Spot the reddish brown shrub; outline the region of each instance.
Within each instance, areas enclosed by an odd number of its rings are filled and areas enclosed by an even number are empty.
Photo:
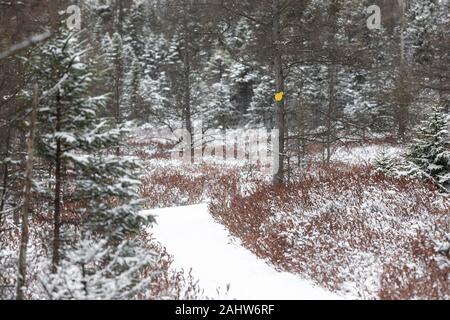
[[[149,287],[150,292],[150,296],[160,299],[183,300],[193,300],[202,298],[203,292],[198,285],[198,281],[194,279],[191,272],[186,272],[183,270],[172,270],[171,267],[173,259],[162,246],[149,235],[147,234],[142,237],[142,241],[150,251],[159,253],[152,267],[148,267],[142,274],[142,278],[147,279],[153,277]]]
[[[176,162],[160,166],[159,162],[150,162],[147,168],[147,173],[143,179],[140,191],[140,195],[146,202],[146,209],[197,204],[209,198],[211,192],[217,184],[221,184],[229,178],[237,175],[235,169],[218,166],[211,166],[203,165],[199,166],[193,165],[188,166],[186,165],[181,166]]]
[[[211,213],[230,229],[232,234],[242,239],[244,245],[261,257],[268,260],[281,269],[306,275],[331,290],[345,292],[365,298],[399,299],[404,298],[449,299],[449,269],[440,269],[435,261],[436,251],[433,244],[443,239],[448,231],[450,204],[447,197],[438,193],[432,186],[418,181],[404,179],[396,180],[380,175],[373,175],[370,167],[341,165],[332,167],[319,166],[301,176],[299,182],[276,188],[269,185],[262,185],[246,196],[238,192],[237,181],[223,182],[214,189],[210,206]]]

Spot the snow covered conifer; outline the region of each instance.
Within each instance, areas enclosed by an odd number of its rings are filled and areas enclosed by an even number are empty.
[[[124,45],[122,37],[119,33],[114,33],[112,37],[106,35],[102,42],[103,42],[103,48],[105,52],[105,59],[108,65],[109,70],[108,75],[105,80],[107,81],[108,88],[112,94],[112,106],[110,112],[115,115],[116,123],[121,123],[123,119],[122,109],[123,105],[123,94],[124,86],[125,68],[124,68],[127,46]]]
[[[450,148],[448,127],[449,125],[449,116],[446,114],[444,106],[436,106],[432,108],[432,112],[426,120],[418,127],[418,136],[408,150],[406,156],[408,160],[416,165],[426,174],[436,179],[437,182],[448,189],[450,182]]]
[[[138,119],[141,107],[141,98],[140,89],[142,72],[140,64],[136,57],[132,54],[131,63],[128,71],[125,76],[124,84],[123,111],[125,117],[129,119]]]
[[[230,79],[228,73],[228,66],[231,59],[226,53],[221,50],[216,49],[212,57],[207,62],[203,70],[204,74],[210,75],[209,77],[199,74],[195,74],[194,78],[195,88],[193,95],[201,113],[204,121],[208,127],[219,128],[228,128],[232,126],[233,115],[235,111],[231,102],[232,96]]]
[[[387,175],[395,175],[396,170],[398,165],[397,161],[392,157],[384,152],[383,152],[377,156],[374,160],[374,164],[377,172],[386,174]]]
[[[33,75],[44,91],[39,108],[39,123],[44,124],[38,136],[38,154],[47,164],[52,174],[46,192],[53,200],[53,232],[52,247],[53,255],[49,270],[43,274],[42,282],[46,295],[52,299],[93,299],[108,298],[113,299],[130,298],[140,286],[137,277],[140,271],[152,262],[151,253],[140,248],[137,239],[143,227],[152,221],[152,217],[145,217],[140,213],[141,205],[138,195],[140,165],[134,158],[121,156],[115,152],[129,129],[124,125],[118,126],[109,118],[100,118],[106,101],[105,96],[93,97],[89,92],[95,82],[94,74],[85,62],[86,45],[75,34],[62,30],[52,41],[41,47],[30,61]]]
[[[147,41],[146,36],[147,36],[145,28],[147,21],[146,3],[143,1],[133,1],[131,4],[126,17],[124,25],[125,33],[128,36],[123,40],[130,45],[134,53],[139,57],[143,55],[146,41]]]

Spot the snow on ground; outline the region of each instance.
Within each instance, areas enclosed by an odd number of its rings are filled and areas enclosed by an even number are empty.
[[[215,221],[208,211],[207,204],[186,207],[170,208],[147,211],[156,216],[157,223],[152,230],[154,237],[166,247],[169,254],[173,255],[174,259],[173,269],[192,270],[193,276],[199,280],[199,284],[207,297],[215,299],[232,299],[255,300],[265,299],[274,300],[319,300],[340,299],[340,297],[325,290],[293,274],[277,271],[237,243],[229,234],[225,227]]]
[[[403,149],[397,146],[385,145],[367,145],[369,146],[353,147],[350,148],[346,147],[339,147],[335,152],[332,157],[332,161],[337,161],[355,165],[362,164],[368,164],[373,163],[377,156],[383,153],[388,156],[395,157],[403,153]]]

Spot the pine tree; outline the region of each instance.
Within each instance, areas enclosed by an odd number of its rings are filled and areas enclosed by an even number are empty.
[[[147,21],[146,8],[146,3],[142,1],[133,1],[131,4],[126,16],[124,26],[124,34],[126,34],[124,41],[129,44],[136,56],[140,57],[144,54],[144,50],[145,46],[147,34],[145,32],[145,26]]]
[[[141,97],[140,90],[142,73],[141,66],[137,58],[133,54],[131,59],[131,63],[128,71],[125,76],[123,94],[123,108],[122,112],[124,117],[128,119],[133,120],[139,119],[142,110]]]
[[[398,162],[393,157],[389,155],[384,152],[383,152],[377,156],[374,161],[374,165],[376,169],[376,172],[383,173],[387,175],[390,175],[395,176],[397,172]]]
[[[406,159],[418,166],[425,174],[435,178],[438,183],[448,189],[450,181],[450,153],[449,148],[450,146],[448,134],[449,124],[449,117],[445,111],[445,105],[432,107],[432,112],[426,120],[419,126],[416,138],[409,148],[406,155]]]
[[[85,62],[87,48],[77,35],[62,30],[51,42],[41,48],[30,62],[35,79],[45,91],[39,109],[39,123],[45,124],[38,137],[38,155],[49,164],[54,175],[47,193],[52,195],[54,207],[53,258],[50,267],[51,273],[44,271],[41,282],[47,296],[52,299],[92,299],[109,298],[113,299],[128,298],[136,293],[142,282],[136,278],[141,270],[151,263],[151,254],[140,248],[136,239],[145,225],[153,221],[151,217],[141,216],[141,204],[138,195],[140,165],[134,158],[120,156],[114,153],[129,130],[125,125],[119,126],[109,118],[100,117],[106,101],[105,96],[92,97],[89,92],[95,81],[94,73]]]
[[[141,62],[141,69],[143,73],[140,86],[140,95],[143,101],[142,107],[140,110],[140,119],[159,126],[163,123],[169,125],[177,116],[172,107],[176,105],[170,88],[168,76],[165,70],[171,61],[167,59],[168,51],[168,42],[163,35],[155,33],[151,29],[146,29],[147,39],[145,45],[143,57],[137,57]]]
[[[255,124],[264,124],[267,128],[272,128],[274,123],[273,121],[274,113],[274,109],[272,105],[273,97],[273,92],[274,82],[272,78],[265,72],[255,72],[256,75],[259,75],[258,80],[254,83],[252,100],[250,104],[250,107],[247,111],[247,118],[250,119],[250,123]]]
[[[206,62],[201,74],[195,73],[194,78],[195,86],[193,92],[193,99],[198,105],[198,109],[202,116],[202,119],[207,128],[226,129],[232,126],[234,108],[231,102],[231,86],[228,68],[229,60],[229,56],[223,50],[217,49],[212,52],[211,58]]]
[[[105,79],[108,85],[108,91],[112,93],[112,95],[110,111],[114,116],[116,123],[119,124],[124,120],[123,111],[123,95],[125,71],[124,65],[127,54],[126,51],[128,47],[124,43],[121,35],[117,32],[111,37],[107,34],[102,42],[102,44],[105,54],[105,59],[109,69],[108,75]]]

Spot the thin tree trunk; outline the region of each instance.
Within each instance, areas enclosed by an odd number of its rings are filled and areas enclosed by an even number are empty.
[[[116,60],[115,73],[115,86],[114,90],[115,114],[116,125],[120,125],[122,121],[121,102],[121,94],[123,67],[123,63],[122,56],[120,56],[118,60],[117,62]],[[120,146],[117,146],[116,151],[116,155],[120,157]]]
[[[3,210],[4,210],[6,194],[7,190],[9,174],[9,167],[7,162],[4,163],[3,173],[2,192],[0,202],[0,226],[1,224],[3,219],[2,214]],[[8,128],[8,132],[6,142],[5,158],[8,158],[10,149],[11,132],[12,128]]]
[[[400,44],[400,81],[399,83],[400,89],[399,105],[397,117],[398,125],[398,138],[402,140],[405,136],[407,130],[409,114],[409,108],[407,99],[406,86],[407,75],[405,53],[405,36],[404,34],[406,26],[406,16],[405,18],[406,10],[406,5],[405,0],[398,0],[399,5],[401,14]]]
[[[399,5],[400,9],[401,19],[400,41],[400,51],[401,63],[403,66],[405,59],[405,38],[404,33],[406,25],[405,15],[406,9],[406,7],[405,0],[398,0]]]
[[[305,112],[303,103],[298,105],[299,109],[299,136],[297,140],[297,148],[298,152],[297,159],[297,167],[301,167],[303,159],[305,155],[305,138],[304,140],[305,134]]]
[[[25,300],[25,293],[24,293],[26,281],[27,267],[27,248],[29,240],[29,220],[32,192],[32,181],[34,157],[34,142],[35,138],[36,116],[38,101],[38,87],[36,83],[34,90],[34,97],[32,107],[30,132],[27,141],[27,154],[24,191],[24,201],[21,214],[21,238],[18,263],[18,271],[16,293],[17,300]]]
[[[183,60],[184,70],[183,74],[184,78],[183,107],[185,126],[191,138],[191,146],[190,150],[191,154],[191,161],[195,160],[194,159],[195,148],[193,138],[192,118],[191,101],[191,83],[190,79],[191,69],[191,59],[189,50],[190,40],[190,32],[188,24],[188,19],[187,15],[188,5],[186,1],[184,1],[183,6],[184,14],[183,18],[184,38],[184,51]]]
[[[331,160],[332,152],[331,150],[333,142],[333,138],[335,134],[334,130],[335,108],[336,85],[337,77],[337,70],[336,65],[332,64],[329,68],[329,102],[327,116],[327,125],[326,148],[326,164],[329,165]]]
[[[331,54],[331,61],[328,67],[328,106],[326,124],[327,128],[326,137],[326,154],[324,158],[326,165],[330,165],[332,154],[332,146],[336,137],[335,127],[336,113],[336,98],[337,76],[338,72],[337,65],[334,54]],[[341,8],[341,4],[339,0],[333,0],[330,4],[328,11],[329,20],[328,41],[332,49],[334,51],[337,46],[335,35],[336,33],[338,12]]]
[[[123,46],[122,42],[123,36],[124,9],[122,0],[116,0],[116,7],[117,15],[115,23],[115,31],[119,34],[121,43],[120,44],[120,49],[121,51],[117,61],[116,62],[114,73],[115,73],[114,95],[115,111],[114,109],[116,124],[118,125],[122,123],[122,114],[121,105],[123,74],[124,67],[123,63]],[[120,146],[117,146],[116,151],[116,155],[120,156],[121,151]]]
[[[122,36],[123,32],[124,11],[122,0],[116,0],[116,4],[117,16],[116,26],[115,26],[118,33]]]
[[[61,171],[61,142],[59,138],[57,138],[56,146],[55,163],[55,182],[54,205],[54,219],[53,242],[52,271],[55,274],[60,261],[60,244],[61,210],[61,188],[62,184],[61,182],[62,178]],[[60,99],[58,94],[57,101],[56,132],[60,132],[61,128],[61,106],[59,101]]]
[[[281,42],[280,12],[278,0],[272,0],[272,12],[273,16],[272,35],[272,43],[274,58],[274,72],[276,84],[276,92],[285,92],[285,81],[284,77],[282,53],[279,47]],[[274,176],[274,184],[282,184],[284,181],[285,137],[285,117],[284,113],[285,109],[285,100],[283,99],[280,101],[276,101],[275,109],[276,117],[276,127],[279,131],[279,147],[278,162],[279,164],[278,169]]]

